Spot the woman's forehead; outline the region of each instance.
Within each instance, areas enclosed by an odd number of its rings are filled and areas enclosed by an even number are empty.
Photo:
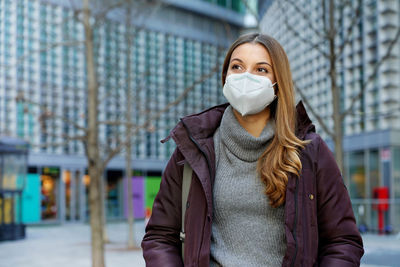
[[[266,48],[262,45],[258,43],[244,43],[235,48],[232,53],[231,57],[231,61],[235,59],[246,60],[265,61],[269,63],[271,63],[270,55],[269,54]]]

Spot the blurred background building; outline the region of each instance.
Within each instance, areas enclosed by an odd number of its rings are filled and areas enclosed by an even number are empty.
[[[86,221],[88,214],[88,182],[84,149],[80,140],[67,140],[66,136],[78,136],[83,133],[73,123],[85,125],[84,115],[86,111],[86,76],[84,48],[79,41],[84,39],[83,25],[77,20],[76,10],[81,7],[80,1],[56,0],[0,0],[0,134],[24,139],[31,144],[28,160],[28,174],[23,197],[29,204],[29,212],[22,217],[25,223],[47,222]],[[174,106],[136,135],[133,148],[134,190],[136,218],[144,218],[144,208],[151,208],[153,199],[158,189],[162,170],[174,148],[173,141],[162,145],[159,141],[167,136],[172,127],[185,115],[224,102],[220,82],[220,69],[227,46],[237,37],[246,20],[246,8],[241,0],[213,0],[203,1],[165,0],[158,4],[155,0],[137,10],[133,10],[130,31],[134,34],[132,47],[128,48],[125,39],[126,29],[124,11],[118,8],[109,12],[95,29],[95,41],[97,72],[100,82],[100,100],[99,117],[101,121],[117,121],[124,114],[126,105],[125,101],[127,73],[126,59],[127,49],[131,50],[131,85],[134,91],[133,110],[134,123],[141,123],[174,100],[188,87],[195,85],[183,101]],[[124,187],[124,159],[118,156],[109,163],[105,174],[106,184],[105,193],[108,218],[124,218],[128,199]],[[123,132],[124,126],[115,127],[104,125],[100,127],[101,143],[118,142],[112,136],[117,132]],[[211,76],[200,83],[195,82],[205,75]],[[17,101],[23,98],[30,101]],[[103,12],[101,8],[94,12]]]
[[[351,98],[361,92],[361,100],[356,103],[355,112],[348,115],[343,122],[344,136],[345,166],[344,175],[348,177],[348,187],[358,223],[362,229],[376,230],[378,226],[376,205],[372,205],[374,196],[374,188],[386,186],[389,190],[390,203],[385,214],[385,227],[400,231],[400,56],[400,41],[396,42],[389,59],[381,61],[400,26],[400,2],[396,0],[372,0],[352,1],[336,1],[335,20],[339,30],[336,47],[337,50],[349,36],[347,28],[351,25],[352,31],[349,42],[337,62],[338,84],[341,88],[341,109],[345,110],[350,106]],[[322,33],[327,14],[323,15],[321,0],[293,1],[289,0],[275,1],[259,1],[260,27],[262,31],[275,37],[284,47],[288,55],[292,70],[294,80],[304,93],[310,103],[329,127],[333,128],[332,111],[332,103],[329,74],[329,61],[314,47],[308,44],[322,42],[314,29]],[[317,126],[317,130],[325,139],[329,139],[318,124],[317,119],[311,118]],[[354,24],[354,13],[350,13],[360,2],[361,4]],[[350,3],[351,8],[338,9],[342,3]],[[318,46],[329,51],[329,45],[326,40],[324,44]],[[361,88],[362,81],[366,81],[372,78],[365,88]],[[377,72],[374,67],[378,61],[383,62]]]
[[[142,124],[180,96],[187,88],[194,87],[180,103],[173,106],[134,135],[133,156],[133,190],[135,218],[142,218],[151,207],[159,186],[161,173],[174,148],[174,143],[159,144],[181,117],[225,101],[222,95],[219,74],[227,46],[243,32],[258,30],[251,15],[258,10],[259,29],[277,39],[284,47],[289,57],[295,82],[329,127],[333,128],[330,83],[328,74],[329,63],[309,42],[321,41],[314,31],[322,29],[324,16],[321,1],[313,0],[250,0],[159,0],[153,1],[137,0],[132,11],[130,27],[126,27],[125,10],[117,8],[105,13],[104,18],[96,22],[95,35],[96,62],[100,88],[99,120],[117,123],[124,115],[126,108],[126,93],[129,87],[133,92],[132,110],[133,123]],[[86,125],[86,70],[84,48],[81,42],[84,38],[83,26],[79,20],[80,1],[62,0],[0,0],[0,135],[23,139],[31,144],[28,159],[28,174],[22,194],[23,209],[22,220],[27,223],[85,221],[88,217],[88,182],[84,148],[79,140],[67,139],[82,135],[82,131],[73,124]],[[400,3],[396,0],[354,0],[336,3],[362,4],[355,23],[350,9],[336,9],[338,30],[352,26],[351,39],[345,30],[338,31],[337,47],[350,40],[338,61],[338,85],[342,88],[341,107],[346,110],[352,97],[361,93],[361,101],[356,103],[354,112],[345,117],[343,124],[344,133],[345,167],[344,173],[360,229],[377,229],[377,212],[374,197],[374,189],[386,186],[389,190],[389,205],[384,218],[387,229],[400,230],[400,68],[400,44],[396,43],[389,58],[375,72],[374,65],[382,59],[400,25]],[[123,219],[127,212],[127,195],[123,156],[117,156],[109,164],[104,175],[107,219]],[[102,124],[100,128],[100,138],[104,146],[121,142],[114,134],[124,132],[124,125]],[[101,14],[111,1],[95,0],[98,8],[93,10],[94,14]],[[334,147],[314,117],[310,114],[318,132]],[[133,35],[133,44],[129,48],[125,38],[128,33]],[[129,50],[131,72],[127,73],[127,56]],[[360,87],[369,77],[373,78],[364,89]],[[6,178],[0,181],[3,186],[11,184]]]

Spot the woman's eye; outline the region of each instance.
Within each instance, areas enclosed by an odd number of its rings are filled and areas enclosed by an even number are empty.
[[[236,70],[241,69],[241,67],[239,65],[235,64],[233,65],[232,65],[231,69],[235,69]]]
[[[268,70],[265,68],[258,68],[257,71],[259,72],[268,73]]]

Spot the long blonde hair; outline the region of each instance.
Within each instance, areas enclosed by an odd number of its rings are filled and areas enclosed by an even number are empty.
[[[292,77],[287,56],[281,45],[273,38],[263,34],[253,33],[241,36],[232,44],[227,53],[224,62],[222,72],[222,84],[224,85],[232,53],[240,45],[246,43],[258,43],[264,46],[268,51],[272,61],[272,68],[276,78],[277,86],[276,99],[270,104],[271,118],[275,120],[276,127],[274,136],[270,144],[262,154],[258,160],[257,169],[259,175],[265,185],[265,192],[269,199],[271,207],[278,207],[285,203],[286,186],[288,181],[288,175],[291,173],[299,177],[302,167],[299,155],[299,151],[309,142],[301,140],[295,136],[296,115],[295,98],[294,93]]]

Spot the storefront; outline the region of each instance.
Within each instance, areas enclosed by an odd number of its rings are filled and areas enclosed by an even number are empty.
[[[349,191],[351,197],[356,218],[361,231],[380,232],[396,232],[400,231],[400,131],[387,130],[373,132],[363,135],[348,137],[344,139],[345,155],[345,169],[346,185]]]
[[[28,169],[27,183],[30,185],[26,188],[26,193],[30,194],[30,198],[40,200],[30,203],[30,216],[24,215],[24,222],[29,224],[46,223],[84,222],[88,220],[89,216],[88,200],[89,196],[89,188],[90,178],[87,174],[86,169],[81,166],[74,166],[76,167],[56,165],[31,166]]]
[[[0,241],[21,239],[25,237],[25,226],[23,223],[23,214],[26,208],[23,204],[26,196],[22,193],[26,182],[26,173],[28,146],[26,142],[18,139],[6,137],[1,137],[0,140]]]
[[[27,185],[24,192],[28,197],[24,203],[29,206],[29,210],[24,210],[23,217],[23,222],[30,224],[82,222],[87,222],[90,216],[89,209],[89,188],[90,178],[87,174],[86,161],[85,157],[76,157],[40,155],[30,155],[28,162],[29,164],[27,179]],[[107,220],[125,220],[127,216],[127,181],[124,174],[124,158],[116,158],[110,162],[109,167],[105,170],[103,180],[105,215]],[[146,208],[150,210],[159,187],[161,172],[166,162],[145,160],[135,160],[133,164],[135,176],[142,177],[134,180],[133,191],[134,189],[133,197],[141,202],[134,201],[134,212],[136,218],[144,218]]]

